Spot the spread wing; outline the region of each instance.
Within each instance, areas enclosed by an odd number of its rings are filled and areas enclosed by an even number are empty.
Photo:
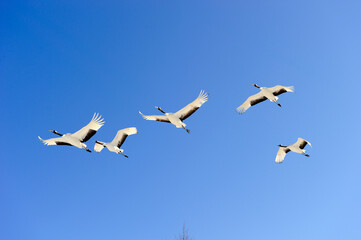
[[[101,151],[104,147],[102,144],[96,143],[95,142],[94,149],[96,152],[101,152]]]
[[[146,115],[142,114],[139,110],[140,115],[145,119],[147,120],[151,120],[163,122],[167,122],[170,123],[170,122],[167,116],[163,115]]]
[[[288,148],[284,147],[280,147],[275,160],[276,163],[282,163],[286,155],[290,150]]]
[[[312,147],[311,143],[304,139],[300,138],[299,137],[297,141],[294,145],[296,146],[300,148],[300,149],[304,149],[304,147],[308,144]]]
[[[273,95],[277,96],[283,93],[288,92],[294,92],[294,87],[292,86],[287,87],[285,86],[277,85],[271,88],[268,89],[273,93]]]
[[[62,137],[57,138],[53,138],[45,140],[43,140],[39,135],[38,137],[44,144],[45,145],[67,145],[72,146],[71,144],[65,141],[64,140]]]
[[[103,126],[105,122],[104,121],[99,114],[94,114],[94,115],[91,121],[84,127],[78,131],[71,135],[74,137],[78,138],[81,142],[85,142],[89,140],[92,136],[94,136],[97,131]]]
[[[236,109],[237,112],[241,114],[245,112],[248,108],[266,100],[267,98],[261,93],[263,92],[260,92],[256,94],[251,96],[241,105]]]
[[[129,135],[137,134],[137,129],[134,127],[129,128],[123,129],[118,131],[116,136],[115,137],[112,141],[111,144],[113,144],[117,146],[118,147],[120,147],[124,142]]]
[[[194,101],[183,108],[174,114],[179,118],[179,119],[183,121],[184,120],[190,116],[202,106],[208,99],[208,94],[202,90],[199,95]]]

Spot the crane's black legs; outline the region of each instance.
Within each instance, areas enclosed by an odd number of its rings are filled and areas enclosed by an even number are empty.
[[[129,157],[125,154],[121,152],[120,152],[124,157],[128,158]]]
[[[307,157],[309,157],[311,156],[305,153],[303,155]]]
[[[190,130],[185,128],[184,125],[183,128],[188,132],[186,133],[190,133]]]
[[[87,152],[91,152],[91,150],[86,148],[84,148]]]

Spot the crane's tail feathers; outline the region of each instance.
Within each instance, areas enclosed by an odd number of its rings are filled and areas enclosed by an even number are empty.
[[[95,151],[99,153],[100,152],[101,152],[104,147],[102,144],[96,143],[95,142],[94,149]]]
[[[208,93],[207,93],[203,90],[202,89],[198,97],[198,98],[202,104],[206,102],[207,100],[208,102]]]

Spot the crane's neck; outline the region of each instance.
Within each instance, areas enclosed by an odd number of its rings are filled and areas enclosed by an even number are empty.
[[[61,134],[55,130],[52,130],[51,132],[57,135],[62,136],[64,135],[62,134]]]
[[[167,113],[163,111],[160,107],[156,107],[156,109],[157,109],[164,114],[165,114]]]
[[[103,146],[105,146],[105,143],[103,142],[98,141],[94,141],[94,142]]]
[[[286,147],[288,146],[281,145],[277,145],[280,147]]]
[[[254,87],[261,89],[261,87],[256,84],[253,84]]]

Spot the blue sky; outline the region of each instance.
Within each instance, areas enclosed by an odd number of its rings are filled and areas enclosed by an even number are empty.
[[[361,3],[357,1],[104,1],[71,1],[0,1],[0,93],[2,130],[0,159],[0,238],[9,240],[86,239],[93,240],[116,239],[139,240],[173,239],[185,222],[195,240],[284,239],[360,239],[361,207],[360,108],[359,91],[361,87]],[[37,138],[38,134],[45,139],[56,136],[47,131],[54,129],[62,133],[74,132],[89,122],[94,112],[102,114],[106,123],[91,140],[110,141],[118,129],[134,126],[138,128],[139,134],[128,138],[123,146],[130,159],[106,151],[90,154],[74,147],[56,146],[45,147]],[[196,98],[202,88],[210,94],[208,102],[186,121],[190,134],[169,124],[145,121],[138,114],[139,109],[146,114],[159,114],[153,106],[159,106],[170,113],[176,111]],[[297,91],[280,96],[281,108],[270,102],[257,105],[241,116],[234,111],[248,96],[256,93],[253,83],[269,87],[277,84],[294,85]],[[310,159],[290,152],[281,166],[274,163],[278,144],[292,144],[299,136],[309,140],[314,147],[307,149]]]

